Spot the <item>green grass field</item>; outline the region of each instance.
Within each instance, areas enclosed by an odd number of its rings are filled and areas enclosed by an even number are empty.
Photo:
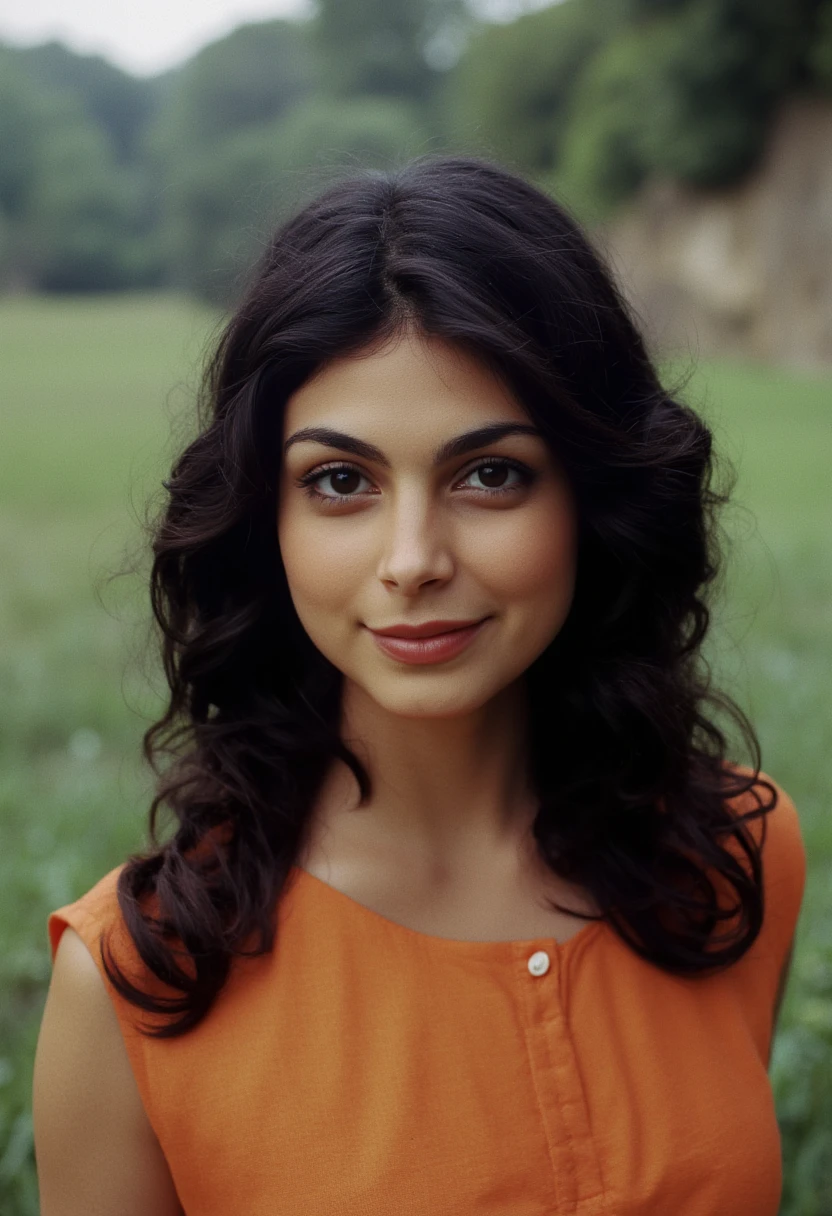
[[[77,300],[8,299],[0,303],[0,692],[3,708],[0,738],[0,1210],[8,1216],[34,1216],[37,1210],[29,1110],[31,1063],[49,970],[44,921],[49,910],[81,894],[142,841],[151,780],[138,764],[138,742],[160,692],[147,642],[141,520],[166,471],[171,453],[193,422],[190,410],[206,340],[216,324],[214,316],[174,297]],[[832,817],[826,813],[832,788],[832,705],[829,680],[832,619],[832,379],[756,367],[702,362],[686,387],[685,398],[706,415],[739,475],[734,504],[726,514],[731,574],[718,613],[712,651],[725,682],[751,714],[762,739],[764,766],[794,797],[801,815],[810,868],[795,962],[772,1067],[784,1141],[785,1185],[782,1216],[832,1216]],[[135,571],[113,580],[108,576],[131,565]]]

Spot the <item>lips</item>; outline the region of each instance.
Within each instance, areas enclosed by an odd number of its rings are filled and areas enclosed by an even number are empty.
[[[370,632],[378,648],[389,657],[410,665],[423,665],[445,662],[461,653],[479,634],[490,618],[485,618],[478,621],[434,621],[416,625],[397,625]]]
[[[397,637],[408,639],[419,639],[443,634],[472,626],[481,622],[475,619],[469,620],[437,620],[415,625],[405,624],[395,625],[381,629],[373,629],[372,632],[380,636]]]

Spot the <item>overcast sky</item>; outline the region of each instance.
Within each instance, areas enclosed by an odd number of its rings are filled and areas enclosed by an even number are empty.
[[[187,58],[194,51],[244,22],[272,17],[301,16],[310,12],[313,0],[120,0],[31,0],[0,0],[0,40],[20,44],[31,44],[57,38],[80,52],[101,54],[127,70],[141,75],[157,73]],[[476,0],[476,7],[489,18],[506,19],[522,11],[544,7],[553,0]]]
[[[307,9],[308,0],[121,0],[25,0],[0,0],[0,40],[28,45],[56,37],[78,51],[100,54],[130,71],[139,74],[151,74],[173,66],[204,44],[226,33],[243,22],[271,17],[302,15]]]

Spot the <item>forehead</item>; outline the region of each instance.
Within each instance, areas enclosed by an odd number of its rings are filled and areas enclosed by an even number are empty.
[[[529,422],[526,411],[489,367],[468,352],[441,339],[406,333],[375,349],[332,360],[290,397],[284,416],[284,439],[301,427],[328,426],[377,443],[421,442],[433,449],[437,442],[468,429],[499,421]]]

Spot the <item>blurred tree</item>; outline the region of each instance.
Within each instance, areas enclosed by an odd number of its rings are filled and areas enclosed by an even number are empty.
[[[356,166],[388,166],[420,149],[425,137],[413,108],[403,101],[360,99],[339,102],[316,98],[291,109],[285,116],[262,126],[245,128],[204,149],[199,149],[184,161],[170,188],[167,239],[176,282],[215,302],[225,303],[239,290],[244,273],[280,218],[292,207],[323,186],[334,174]]]
[[[810,29],[806,54],[807,75],[810,83],[822,92],[832,95],[832,0],[822,0],[817,6],[814,21]]]
[[[444,47],[450,45],[451,57],[457,32],[467,26],[469,20],[464,0],[318,0],[314,34],[324,62],[327,87],[338,96],[395,96],[419,103],[427,102],[443,66]]]
[[[303,182],[321,182],[336,166],[390,164],[425,145],[426,136],[418,106],[411,96],[328,95],[319,83],[327,60],[318,42],[310,41],[307,27],[281,20],[243,27],[199,53],[179,74],[171,89],[170,104],[162,111],[147,140],[148,153],[164,183],[164,244],[175,283],[217,301],[226,301],[235,291],[241,275],[274,222],[303,191]],[[315,33],[318,38],[326,25],[323,15]]]
[[[634,191],[644,178],[647,171],[640,143],[645,113],[655,113],[657,82],[650,76],[648,54],[659,40],[655,28],[648,32],[629,29],[602,49],[591,61],[576,87],[569,124],[562,143],[562,154],[554,170],[548,177],[548,185],[586,219],[597,219]]]
[[[134,285],[137,267],[134,224],[134,184],[127,172],[118,173],[104,133],[68,107],[55,108],[41,139],[37,177],[26,227],[26,254],[32,276],[41,290],[82,291],[110,290]]]
[[[162,91],[157,80],[137,78],[121,70],[100,57],[77,54],[57,41],[22,49],[17,52],[20,65],[37,88],[67,93],[76,99],[89,119],[108,134],[120,162],[135,159],[143,130],[159,102]]]
[[[157,147],[166,148],[177,158],[183,150],[206,145],[244,128],[269,122],[310,93],[318,84],[318,76],[306,28],[297,23],[276,20],[241,26],[225,37],[205,47],[177,72],[171,83],[169,100],[155,125],[150,141]]]
[[[610,34],[597,0],[564,0],[560,4],[523,16],[508,26],[486,26],[474,37],[448,83],[446,127],[453,141],[487,151],[536,175],[548,173],[557,163],[568,124],[573,93],[586,65]]]
[[[832,92],[832,0],[562,0],[503,24],[471,30],[482,0],[320,0],[313,22],[266,21],[244,26],[204,49],[181,68],[151,81],[137,80],[95,56],[78,56],[56,43],[24,50],[0,49],[0,282],[80,289],[164,281],[163,261],[176,283],[221,297],[261,236],[266,218],[278,213],[297,185],[336,163],[390,163],[410,152],[449,144],[494,155],[563,193],[587,218],[604,213],[655,173],[713,187],[734,182],[755,163],[783,98],[809,90]]]
[[[761,152],[776,105],[798,75],[800,27],[792,13],[775,0],[752,7],[749,0],[697,0],[665,16],[635,20],[608,42],[588,65],[578,85],[562,162],[553,180],[575,206],[598,214],[624,199],[648,175],[657,174],[705,186],[729,185],[752,167]],[[657,0],[642,0],[638,7],[657,10]]]
[[[68,89],[41,81],[29,71],[29,55],[0,47],[0,219],[4,237],[0,257],[0,283],[44,290],[99,290],[122,288],[158,280],[160,268],[152,253],[150,236],[141,223],[142,178],[138,168],[118,163],[110,134],[90,117],[80,98]]]
[[[37,97],[33,86],[23,70],[18,56],[8,48],[0,46],[0,213],[10,220],[19,219],[24,213],[30,200],[37,163],[37,145],[39,131]]]
[[[789,94],[823,86],[832,74],[832,0],[567,0],[503,27],[488,28],[472,42],[452,76],[448,109],[454,138],[468,146],[481,146],[553,185],[588,213],[598,215],[628,196],[648,174],[664,175],[701,185],[722,186],[736,181],[757,162],[778,107]]]
[[[277,163],[282,170],[318,170],[323,173],[335,173],[360,165],[371,167],[391,166],[423,150],[429,136],[421,124],[418,109],[402,99],[383,100],[377,97],[360,97],[345,103],[322,98],[313,99],[289,112],[281,126]]]
[[[643,120],[640,141],[648,169],[703,185],[722,185],[734,181],[752,167],[762,150],[775,108],[786,94],[793,91],[801,75],[802,36],[807,18],[807,4],[796,0],[696,0],[673,23],[663,41],[664,52],[655,62],[658,108]]]
[[[276,20],[245,25],[204,48],[170,78],[167,101],[146,133],[144,149],[150,169],[160,187],[157,191],[158,222],[161,247],[173,283],[217,300],[229,292],[233,278],[256,242],[249,229],[256,221],[257,205],[265,206],[263,187],[273,178],[274,134],[278,120],[318,89],[316,58],[305,25]]]

